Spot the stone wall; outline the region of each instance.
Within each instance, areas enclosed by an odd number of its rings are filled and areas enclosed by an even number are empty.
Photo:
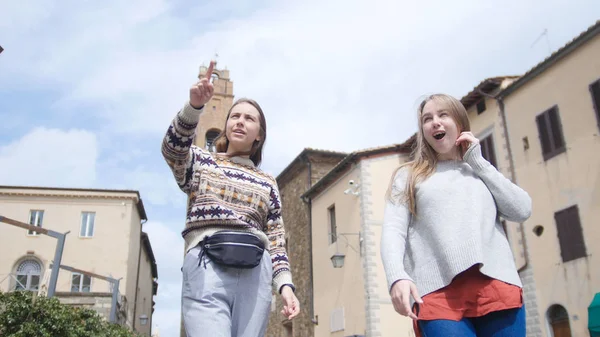
[[[309,204],[301,200],[301,196],[311,186],[324,176],[343,158],[339,156],[330,156],[326,154],[308,154],[307,158],[310,162],[310,185],[308,163],[304,161],[298,161],[292,169],[288,172],[284,178],[278,181],[282,202],[282,211],[286,232],[287,250],[291,265],[294,282],[296,289],[296,295],[300,302],[301,308],[300,314],[290,322],[280,312],[283,306],[280,295],[275,294],[266,337],[306,337],[314,335],[314,328],[312,306],[313,291],[312,286],[311,265],[312,257],[310,242]]]
[[[105,319],[109,321],[112,302],[112,293],[88,293],[66,292],[57,292],[56,296],[61,303],[65,304],[94,310],[100,314]],[[117,312],[117,323],[121,325],[127,325],[131,328],[130,324],[127,324],[126,307],[122,305],[125,299],[121,298],[117,304],[118,305]]]

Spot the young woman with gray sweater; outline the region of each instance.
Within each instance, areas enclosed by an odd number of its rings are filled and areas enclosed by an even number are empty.
[[[402,315],[412,317],[416,336],[471,336],[486,337],[525,336],[525,316],[522,295],[522,285],[501,220],[522,222],[529,218],[531,211],[531,200],[528,194],[504,176],[482,156],[479,142],[470,131],[470,124],[466,110],[459,100],[447,95],[436,94],[428,97],[420,104],[418,112],[419,127],[414,160],[403,165],[394,173],[387,197],[381,241],[381,253],[390,293],[395,310]]]

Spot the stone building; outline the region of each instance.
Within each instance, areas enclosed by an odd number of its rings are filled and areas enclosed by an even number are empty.
[[[280,312],[283,305],[279,294],[273,294],[272,310],[266,337],[296,337],[313,336],[314,327],[312,269],[312,251],[310,211],[310,200],[303,201],[301,197],[311,186],[327,174],[347,154],[334,152],[306,148],[276,177],[282,200],[282,210],[286,233],[287,252],[290,260],[296,293],[301,305],[301,313],[291,321],[287,320]]]

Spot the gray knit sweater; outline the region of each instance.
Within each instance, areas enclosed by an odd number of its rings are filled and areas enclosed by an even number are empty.
[[[492,278],[522,287],[509,244],[498,216],[510,221],[522,222],[529,218],[531,211],[531,199],[527,193],[507,179],[482,157],[480,145],[470,147],[464,156],[464,161],[439,161],[433,175],[416,186],[416,200],[417,216],[413,218],[404,202],[387,202],[385,209],[381,241],[381,254],[389,288],[398,280],[406,279],[414,282],[421,297],[449,285],[456,275],[476,264],[480,264],[482,273]],[[409,169],[403,167],[394,178],[392,197],[404,192]]]

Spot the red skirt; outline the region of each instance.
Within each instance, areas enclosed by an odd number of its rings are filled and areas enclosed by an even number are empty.
[[[491,312],[522,307],[522,288],[489,277],[481,273],[476,265],[454,277],[450,285],[422,297],[424,303],[413,307],[413,312],[418,316],[419,320],[432,320],[441,319],[459,321],[464,318],[481,317]],[[413,327],[417,337],[421,337],[417,322],[413,320]]]

